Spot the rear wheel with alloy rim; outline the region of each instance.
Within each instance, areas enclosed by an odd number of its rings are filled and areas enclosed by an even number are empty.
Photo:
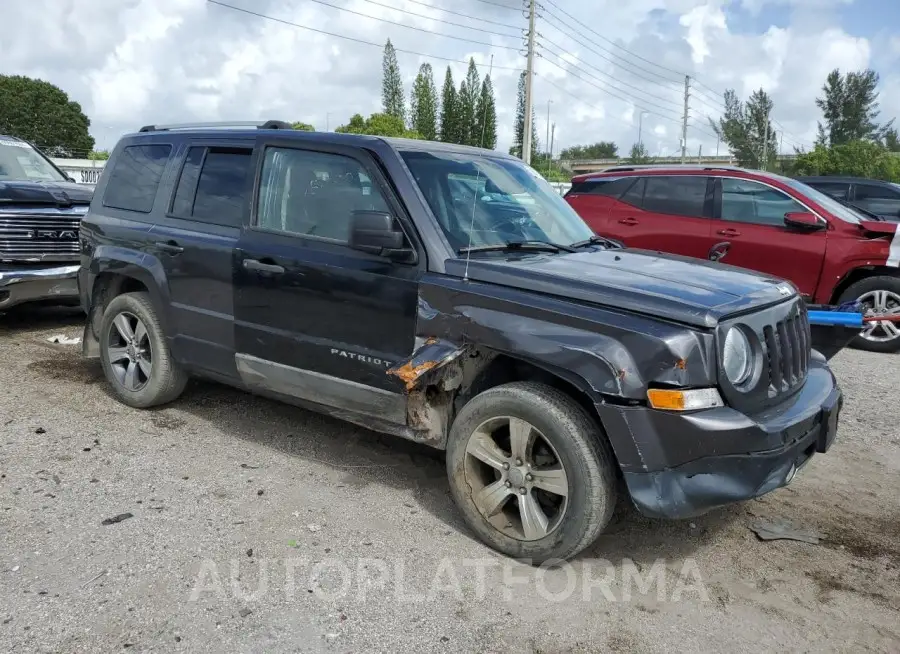
[[[99,331],[100,356],[105,375],[116,397],[125,404],[138,408],[145,408],[170,402],[180,395],[186,384],[187,376],[172,357],[160,323],[148,294],[140,292],[122,294],[112,299],[104,311]]]
[[[863,307],[865,315],[870,318],[885,317],[900,318],[900,277],[878,276],[864,279],[849,286],[841,296],[839,303],[858,301]],[[853,346],[864,350],[886,353],[900,351],[900,322],[883,320],[868,322],[864,330],[853,342]]]
[[[455,500],[470,527],[491,547],[508,555],[535,563],[570,558],[594,541],[610,520],[616,501],[616,479],[612,454],[605,437],[585,410],[570,397],[548,386],[527,382],[498,386],[477,396],[465,405],[454,422],[448,442],[447,465],[451,489]]]

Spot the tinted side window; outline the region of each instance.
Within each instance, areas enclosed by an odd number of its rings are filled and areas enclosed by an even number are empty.
[[[178,182],[172,204],[172,214],[201,222],[233,227],[241,226],[245,201],[250,195],[250,171],[252,148],[223,148],[191,147],[189,151]]]
[[[151,212],[162,175],[173,147],[167,144],[149,144],[125,147],[113,163],[113,166],[103,199],[103,206],[144,213]]]
[[[753,181],[728,178],[722,178],[721,182],[722,186],[722,200],[721,219],[730,221],[778,226],[784,226],[784,215],[789,212],[803,212],[807,211],[803,206],[781,191]]]
[[[634,177],[625,177],[623,178],[609,178],[593,179],[584,181],[574,184],[567,194],[580,194],[599,195],[609,197],[619,197],[631,186],[634,181]]]
[[[644,194],[643,209],[651,212],[696,217],[702,217],[704,213],[704,206],[707,188],[707,176],[649,176],[647,180],[647,186]]]
[[[900,200],[900,192],[895,191],[886,187],[871,185],[857,185],[855,188],[855,195],[856,199],[864,200],[879,199]]]
[[[640,177],[619,199],[623,202],[637,207],[641,207],[643,203],[643,199],[646,186],[646,178]]]
[[[258,227],[263,228],[348,242],[353,211],[368,210],[388,212],[389,208],[377,185],[372,184],[359,161],[346,156],[305,150],[272,147],[266,149],[261,180],[257,218]]]
[[[848,199],[849,189],[849,184],[844,183],[824,182],[814,182],[811,186],[824,193],[834,198],[844,200]]]

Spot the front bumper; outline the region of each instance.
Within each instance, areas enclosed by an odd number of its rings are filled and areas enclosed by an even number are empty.
[[[656,518],[690,518],[728,504],[758,497],[790,483],[795,473],[817,453],[827,452],[835,437],[844,397],[823,358],[811,361],[810,374],[803,389],[783,406],[776,407],[759,416],[750,417],[726,407],[688,414],[679,414],[657,411],[644,407],[606,407],[600,412],[608,417],[618,414],[611,422],[631,434],[638,460],[628,460],[629,452],[620,438],[613,438],[606,417],[604,421],[617,454],[622,450],[626,452],[625,465],[620,459],[624,480],[634,503],[643,514]]]
[[[32,301],[51,300],[69,301],[78,298],[77,277],[79,265],[66,265],[44,268],[26,268],[7,270],[0,269],[0,310],[6,309],[16,305]]]

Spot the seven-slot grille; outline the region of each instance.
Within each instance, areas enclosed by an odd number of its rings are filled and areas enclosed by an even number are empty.
[[[764,343],[769,376],[769,384],[768,395],[772,397],[792,391],[806,379],[809,363],[811,334],[806,310],[802,308],[797,312],[792,314],[773,325],[768,325],[763,328]]]
[[[74,213],[68,214],[61,211],[52,213],[0,214],[0,260],[56,259],[60,260],[77,258],[79,251],[79,228],[83,213]]]

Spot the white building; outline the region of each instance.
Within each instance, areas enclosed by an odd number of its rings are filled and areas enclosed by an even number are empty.
[[[106,162],[105,160],[72,159],[56,158],[52,158],[53,163],[67,174],[74,178],[76,183],[83,184],[92,185],[96,184]]]

